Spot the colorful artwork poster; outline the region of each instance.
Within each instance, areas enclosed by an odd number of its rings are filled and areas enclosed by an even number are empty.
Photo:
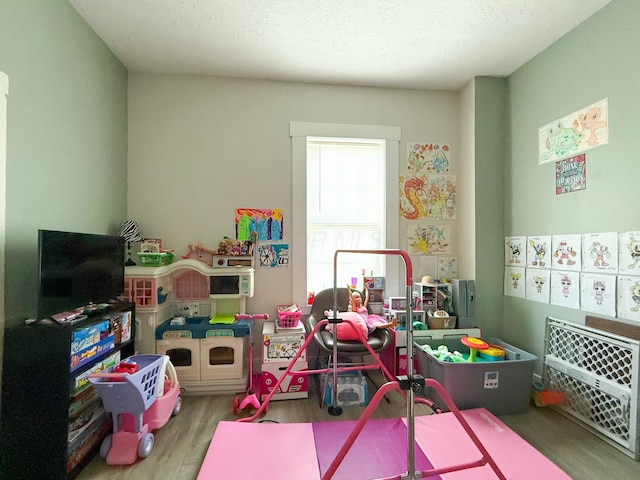
[[[526,277],[525,296],[527,300],[543,303],[549,303],[550,295],[550,270],[546,269],[532,268],[526,268]]]
[[[412,172],[443,173],[449,173],[450,169],[450,147],[446,144],[412,142],[407,143],[407,171]]]
[[[440,283],[451,283],[455,277],[457,278],[457,257],[438,257],[438,275]]]
[[[282,240],[283,230],[283,215],[281,209],[268,210],[264,209],[240,208],[235,210],[235,224],[236,238],[240,241],[254,240],[261,241],[273,241]]]
[[[561,194],[573,192],[586,189],[586,157],[584,153],[580,155],[561,160],[556,162],[556,194]]]
[[[504,283],[504,295],[522,298],[524,299],[526,295],[525,290],[525,267],[515,267],[505,266]]]
[[[580,273],[575,271],[569,271],[551,270],[551,282],[550,303],[554,305],[575,309],[580,309]]]
[[[428,214],[427,181],[427,174],[405,174],[399,176],[399,207],[401,216],[409,220],[418,220],[422,218],[426,218]]]
[[[581,310],[613,317],[616,315],[616,276],[596,273],[581,273]]]
[[[411,220],[418,220],[424,218],[429,218],[450,220],[456,218],[456,196],[457,184],[455,175],[432,175],[407,173],[399,176],[399,208],[401,217]]]
[[[582,250],[581,245],[582,236],[579,234],[571,234],[567,235],[552,235],[552,250],[551,259],[552,269],[575,271],[581,271]]]
[[[617,304],[618,308],[617,312],[619,318],[622,318],[635,321],[640,322],[640,277],[634,276],[623,275],[618,277],[618,300]]]
[[[511,236],[505,237],[504,252],[504,265],[519,266],[517,265],[526,266],[526,255],[527,251],[526,246],[526,236]]]
[[[429,175],[427,178],[428,182],[427,199],[428,217],[439,219],[449,220],[456,219],[456,192],[457,188],[456,175]]]
[[[613,232],[608,233],[601,233],[583,234],[582,239],[582,272],[593,272],[616,273],[618,269],[618,234]]]
[[[550,268],[549,250],[551,247],[551,236],[529,236],[527,239],[527,251],[526,258],[528,267],[543,268]]]
[[[633,232],[625,232],[619,234],[619,262],[618,269],[619,273],[634,275],[640,275],[640,232],[635,231]]]
[[[429,255],[446,255],[450,254],[450,230],[448,226],[432,225],[409,225],[407,229],[408,247],[409,253]]]
[[[259,267],[276,268],[287,268],[289,265],[289,244],[261,244],[258,248]]]
[[[606,98],[593,104],[540,127],[538,131],[538,164],[542,164],[555,161],[574,156],[588,150],[608,143],[608,99]]]

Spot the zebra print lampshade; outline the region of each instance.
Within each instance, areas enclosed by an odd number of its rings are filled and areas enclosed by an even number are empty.
[[[128,242],[132,242],[141,241],[142,237],[140,232],[139,225],[134,221],[130,220],[126,220],[120,224],[118,235],[123,238]]]
[[[139,226],[136,221],[128,220],[121,223],[119,229],[118,235],[124,238],[127,243],[128,257],[127,261],[125,262],[125,266],[132,266],[137,264],[131,259],[131,242],[141,241],[142,239],[140,231]]]

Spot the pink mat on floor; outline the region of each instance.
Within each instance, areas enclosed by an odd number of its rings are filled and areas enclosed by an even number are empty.
[[[294,423],[290,424],[219,422],[198,476],[198,480],[234,479],[239,480],[320,480],[320,464],[326,463],[325,441],[317,443],[314,434],[314,425],[310,423]],[[484,408],[461,411],[463,415],[508,480],[571,480],[566,474]],[[416,458],[427,458],[430,463],[439,468],[480,459],[480,453],[466,434],[452,413],[415,417]],[[442,480],[493,480],[497,477],[489,466],[485,466],[441,475]],[[388,428],[388,420],[370,420],[363,432],[369,432],[371,438],[379,425]],[[398,474],[406,472],[406,458],[396,459],[405,466]],[[353,462],[367,462],[361,452]],[[374,441],[379,444],[388,438],[376,435]],[[336,433],[344,428],[343,422],[336,422]],[[349,478],[351,480],[371,480],[370,476]],[[323,422],[323,435],[326,439],[326,422]],[[352,476],[353,464],[347,468]],[[334,449],[339,448],[343,441],[339,441]],[[425,467],[416,462],[416,468]]]
[[[460,411],[465,419],[498,466],[505,477],[509,480],[572,480],[569,476],[484,408],[479,408]],[[434,466],[440,467],[473,461],[482,456],[453,414],[452,413],[415,417],[415,435],[416,441]],[[440,475],[443,480],[494,480],[498,478],[488,464],[484,466]]]
[[[393,419],[383,419],[367,422],[351,448],[333,475],[332,480],[369,480],[374,478],[391,477],[407,471],[407,426],[400,417]],[[321,476],[327,472],[340,449],[356,425],[357,421],[313,422],[313,430],[318,461]],[[426,470],[434,468],[415,441],[415,466],[417,470]],[[441,477],[433,476],[431,480],[437,480]]]
[[[320,478],[313,434],[313,427],[311,423],[278,424],[274,423],[246,423],[222,421],[218,424],[198,476],[197,480],[302,480],[315,480]]]

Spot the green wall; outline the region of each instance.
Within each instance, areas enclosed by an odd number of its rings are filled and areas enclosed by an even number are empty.
[[[501,243],[505,235],[539,235],[621,232],[640,229],[640,217],[637,209],[640,199],[636,170],[638,163],[638,113],[640,109],[640,63],[637,56],[640,43],[640,8],[636,0],[615,0],[518,70],[508,78],[507,163],[505,187],[505,234],[496,234],[495,241]],[[604,98],[609,100],[609,144],[586,151],[587,173],[587,190],[560,195],[555,194],[554,162],[537,165],[537,133],[539,127],[589,105]],[[503,335],[508,342],[518,345],[540,357],[543,352],[545,318],[550,315],[584,324],[585,312],[504,296]],[[501,284],[495,283],[492,288],[502,288]]]
[[[470,247],[475,249],[476,315],[477,323],[482,329],[483,335],[493,337],[502,337],[502,290],[501,285],[504,272],[502,242],[494,241],[504,230],[505,150],[506,100],[507,87],[506,80],[502,78],[479,77],[475,79],[475,100],[474,107],[476,116],[475,129],[475,243]]]
[[[0,70],[10,76],[7,119],[5,313],[7,326],[18,323],[35,314],[37,278],[37,230],[41,228],[115,234],[119,223],[127,215],[127,71],[66,0],[1,0],[0,5]]]

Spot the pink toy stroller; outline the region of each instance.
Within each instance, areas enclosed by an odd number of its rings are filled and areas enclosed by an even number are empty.
[[[138,457],[145,458],[150,454],[154,444],[154,436],[152,431],[165,425],[171,416],[177,415],[181,411],[182,400],[179,395],[180,389],[175,370],[167,355],[134,355],[123,361],[126,365],[137,364],[138,370],[133,373],[113,373],[114,367],[107,372],[89,375],[89,380],[99,392],[105,411],[112,413],[114,434],[109,434],[104,440],[100,449],[100,455],[110,465],[128,465],[134,463]]]

